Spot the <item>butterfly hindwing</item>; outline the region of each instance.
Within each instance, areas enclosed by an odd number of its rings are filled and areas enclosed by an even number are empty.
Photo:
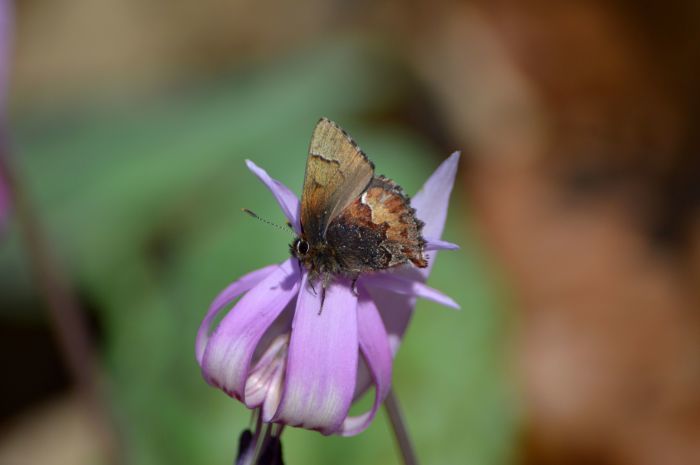
[[[330,222],[362,193],[371,181],[374,173],[374,166],[346,133],[332,121],[322,118],[316,126],[312,136],[306,168],[302,197],[301,220],[306,238],[311,244],[323,240]]]
[[[386,177],[373,178],[367,189],[336,218],[329,224],[327,235],[328,244],[338,252],[336,255],[343,270],[350,275],[394,267],[411,261],[416,267],[427,267],[427,262],[423,255],[424,240],[421,235],[423,223],[415,217],[415,210],[411,208],[409,200],[400,187]]]

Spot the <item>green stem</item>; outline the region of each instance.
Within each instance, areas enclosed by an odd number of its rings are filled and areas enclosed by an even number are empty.
[[[388,415],[395,439],[402,456],[404,465],[418,465],[418,461],[411,441],[408,434],[398,401],[392,388],[384,401],[384,406]]]

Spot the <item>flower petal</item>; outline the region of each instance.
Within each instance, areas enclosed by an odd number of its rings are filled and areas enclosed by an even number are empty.
[[[456,152],[441,164],[412,199],[411,204],[416,210],[416,217],[420,219],[426,223],[423,229],[423,235],[434,240],[439,240],[443,232],[451,193],[456,175],[460,154]],[[403,296],[398,296],[392,291],[377,288],[370,291],[374,301],[379,309],[389,336],[390,344],[393,354],[397,351],[410,320],[415,303],[415,297],[407,295]],[[395,270],[392,274],[406,277],[419,281],[425,281],[434,265],[437,251],[426,252],[429,267],[421,269],[410,267]]]
[[[360,278],[363,284],[370,287],[380,287],[395,293],[417,297],[421,297],[452,308],[459,309],[459,305],[452,299],[441,292],[420,282],[394,274],[384,273],[378,273],[373,275]]]
[[[250,372],[246,381],[245,390],[244,402],[247,407],[251,409],[256,408],[264,404],[264,408],[271,411],[271,416],[276,411],[281,398],[282,382],[289,338],[289,333],[280,335],[276,338],[271,343]]]
[[[443,250],[457,250],[460,248],[459,245],[447,241],[439,240],[434,240],[426,239],[426,243],[424,247],[424,251]]]
[[[345,436],[350,436],[358,434],[366,429],[375,417],[377,411],[389,392],[391,385],[392,361],[392,354],[389,344],[386,331],[377,307],[363,287],[358,287],[360,294],[357,311],[359,346],[372,376],[375,386],[375,399],[371,410],[361,415],[346,418],[338,433]]]
[[[261,337],[298,291],[300,283],[298,267],[289,259],[282,264],[262,281],[250,290],[223,319],[206,346],[201,365],[204,377],[211,384],[220,388],[230,395],[242,399],[252,357]]]
[[[460,152],[457,151],[441,164],[411,200],[411,206],[416,209],[416,217],[421,219],[425,224],[423,228],[423,236],[437,239],[441,238],[446,219],[450,195],[453,187],[460,155]]]
[[[308,284],[308,276],[304,274],[294,319],[288,356],[284,390],[280,406],[273,420],[296,426],[318,430],[324,434],[332,434],[339,429],[347,415],[354,393],[358,354],[357,313],[357,298],[346,281],[334,282],[326,291],[325,301],[321,311],[321,290],[314,292]],[[271,420],[263,417],[264,422]]]
[[[275,197],[283,212],[286,217],[291,224],[293,229],[297,234],[301,234],[300,217],[300,203],[298,197],[286,186],[281,182],[269,176],[269,174],[250,160],[246,160],[247,167],[265,184]]]
[[[210,336],[210,327],[212,322],[223,308],[229,304],[236,298],[243,293],[248,291],[272,273],[279,265],[275,264],[256,270],[245,275],[225,288],[214,300],[210,306],[208,311],[199,328],[196,339],[195,349],[197,361],[201,365],[204,352]]]

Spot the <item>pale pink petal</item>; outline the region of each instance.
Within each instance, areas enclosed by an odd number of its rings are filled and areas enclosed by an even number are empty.
[[[460,152],[455,152],[444,161],[430,177],[419,191],[413,197],[411,201],[411,206],[416,209],[416,217],[422,220],[425,224],[423,228],[423,236],[436,239],[441,239],[447,215],[449,200],[456,176],[457,168],[460,156]]]
[[[204,377],[211,384],[240,399],[244,396],[245,383],[248,376],[250,363],[256,348],[262,336],[288,303],[298,292],[300,281],[298,268],[290,258],[244,295],[234,307],[223,319],[212,335],[205,349],[201,364]]]
[[[222,310],[239,296],[252,288],[272,273],[279,265],[275,264],[250,272],[231,284],[221,292],[214,300],[210,306],[208,311],[198,330],[195,347],[197,361],[201,365],[203,355],[210,336],[212,322]]]
[[[379,310],[382,317],[388,334],[390,347],[394,356],[397,353],[406,330],[410,322],[416,302],[416,298],[408,295],[399,295],[386,289],[378,288],[368,289]]]
[[[296,299],[292,299],[287,305],[280,315],[275,320],[266,331],[259,343],[253,358],[253,362],[256,363],[274,340],[280,336],[291,332],[291,325],[296,305]]]
[[[346,281],[332,283],[326,290],[326,295],[321,314],[321,289],[314,291],[308,286],[306,274],[301,285],[292,330],[282,399],[277,413],[273,419],[289,425],[318,430],[324,434],[332,434],[338,430],[346,417],[352,401],[355,385],[358,355],[357,298]],[[270,419],[263,417],[266,422]]]
[[[272,418],[277,411],[281,401],[285,371],[285,367],[281,366],[278,370],[275,371],[270,382],[270,386],[266,394],[262,407],[262,416],[265,418]]]
[[[363,284],[371,288],[379,287],[394,293],[427,299],[448,307],[459,309],[459,305],[452,299],[441,292],[420,282],[394,274],[384,273],[379,273],[372,275],[364,276],[360,278]]]
[[[363,356],[358,359],[358,366],[356,380],[355,392],[353,398],[353,403],[360,399],[373,384],[374,382],[372,375]]]
[[[425,251],[446,250],[457,250],[460,248],[459,245],[449,242],[441,240],[435,240],[427,239],[424,248]]]
[[[263,169],[257,166],[253,161],[246,160],[247,167],[265,184],[275,197],[283,213],[291,224],[293,229],[297,234],[301,234],[300,217],[300,202],[296,195],[286,186],[281,182],[273,178]]]
[[[281,382],[283,378],[289,340],[289,334],[284,334],[276,337],[269,346],[250,372],[245,387],[244,403],[249,408],[256,408],[264,404],[264,409],[272,412],[270,415],[274,414],[280,401],[282,388]]]
[[[338,433],[345,436],[350,436],[358,434],[366,429],[375,417],[377,411],[387,395],[391,387],[392,355],[385,329],[377,308],[367,292],[361,286],[359,290],[360,294],[358,305],[358,327],[359,345],[365,361],[371,373],[375,388],[375,399],[371,409],[363,414],[346,418]]]

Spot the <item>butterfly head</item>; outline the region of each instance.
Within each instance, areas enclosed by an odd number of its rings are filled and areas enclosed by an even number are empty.
[[[319,267],[318,247],[312,246],[312,244],[302,236],[296,238],[290,245],[290,252],[293,257],[295,257],[304,268],[311,272],[318,269]]]
[[[324,242],[311,243],[305,237],[301,236],[296,238],[290,245],[290,252],[309,273],[309,278],[311,282],[315,282],[320,276],[327,276],[326,281],[332,275],[341,271],[339,265],[335,259],[335,255],[329,246]]]
[[[310,250],[310,246],[308,242],[304,239],[300,237],[297,237],[290,246],[290,251],[293,256],[301,261],[309,254]]]

